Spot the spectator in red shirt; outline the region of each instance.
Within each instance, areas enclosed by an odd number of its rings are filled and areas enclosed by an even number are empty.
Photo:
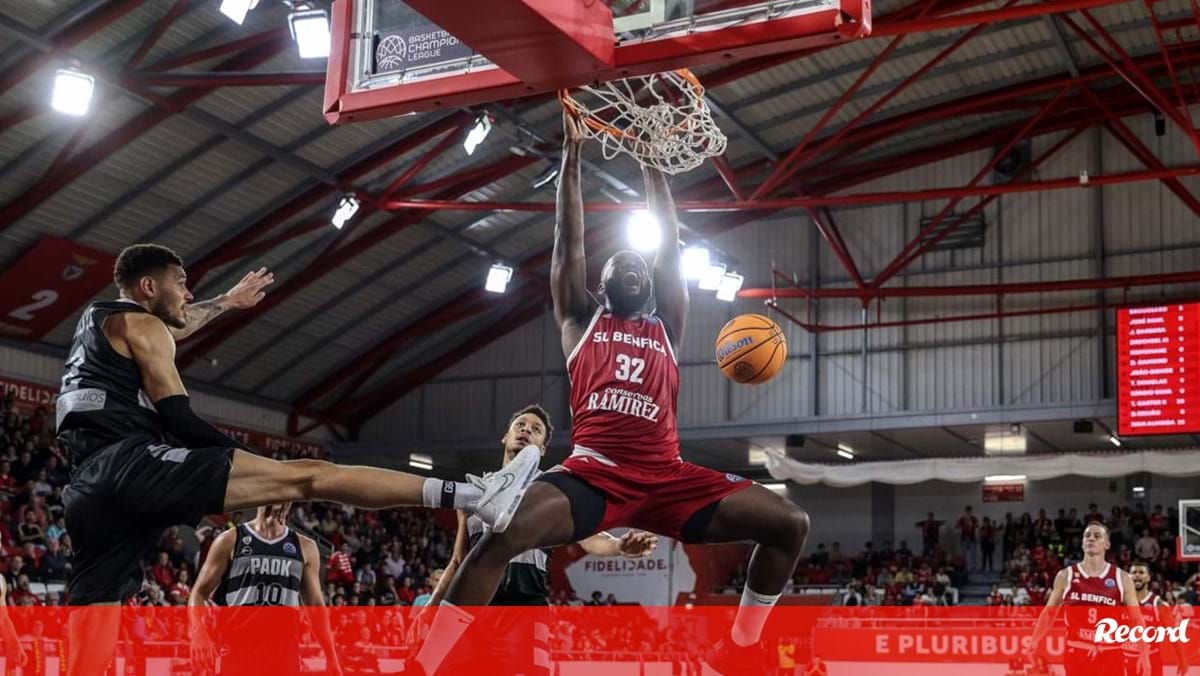
[[[169,589],[168,596],[177,594],[179,598],[186,602],[190,595],[189,574],[187,568],[180,570],[178,574],[177,579],[174,584]]]
[[[405,605],[411,605],[416,596],[416,592],[412,587],[412,579],[409,577],[404,577],[400,586],[396,591],[397,603]]]
[[[993,585],[987,600],[987,606],[999,606],[1003,604],[1004,598],[1002,594],[1000,593],[998,585]]]
[[[926,519],[917,523],[916,527],[921,531],[923,540],[923,547],[922,556],[927,557],[931,556],[937,548],[939,537],[940,527],[944,522],[935,519],[933,512],[929,512]]]
[[[343,585],[349,585],[354,582],[354,578],[349,543],[343,543],[341,549],[333,553],[328,564],[327,581]]]
[[[1149,518],[1149,527],[1151,535],[1156,539],[1161,539],[1166,529],[1167,523],[1166,515],[1163,512],[1163,506],[1159,504],[1155,506],[1153,511]]]
[[[956,527],[960,534],[960,550],[965,558],[968,571],[978,568],[978,541],[977,536],[978,520],[973,514],[972,507],[966,506],[963,515],[958,519]]]
[[[159,587],[164,590],[170,589],[175,583],[175,572],[170,563],[168,554],[164,551],[159,552],[158,560],[152,569],[152,577]]]

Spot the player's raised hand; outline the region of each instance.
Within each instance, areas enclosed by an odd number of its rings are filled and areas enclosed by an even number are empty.
[[[564,135],[564,145],[580,146],[586,138],[581,127],[583,123],[568,111],[564,109],[563,115]]]
[[[655,549],[657,545],[657,536],[649,532],[629,530],[622,535],[618,543],[618,548],[621,555],[630,558],[638,558],[649,556]]]
[[[237,284],[224,294],[223,299],[226,306],[231,309],[245,309],[252,308],[265,297],[264,288],[274,282],[273,274],[263,267],[256,271],[248,272]]]

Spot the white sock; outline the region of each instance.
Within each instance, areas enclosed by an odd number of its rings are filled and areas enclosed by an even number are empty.
[[[484,492],[480,489],[471,484],[458,482],[445,481],[440,479],[429,478],[424,481],[422,491],[423,503],[424,507],[465,509],[477,502]]]
[[[744,588],[731,633],[731,638],[736,645],[744,647],[758,643],[768,615],[782,594],[768,595],[760,594],[751,590],[747,584]]]
[[[435,611],[427,637],[414,659],[421,664],[427,676],[433,676],[451,650],[475,618],[471,614],[448,602],[442,602]]]

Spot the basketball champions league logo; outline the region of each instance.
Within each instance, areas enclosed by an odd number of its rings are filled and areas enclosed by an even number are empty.
[[[376,61],[378,70],[392,70],[401,68],[404,63],[408,49],[407,44],[401,36],[392,34],[385,37],[380,41],[376,50]]]

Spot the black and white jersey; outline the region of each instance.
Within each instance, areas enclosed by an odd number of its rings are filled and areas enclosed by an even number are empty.
[[[288,527],[280,537],[270,540],[264,539],[247,524],[237,526],[234,550],[224,579],[215,597],[218,604],[228,606],[277,606],[298,607],[305,561],[299,536]]]
[[[141,373],[133,360],[116,352],[103,332],[104,321],[111,315],[127,312],[149,312],[132,301],[94,302],[86,308],[79,321],[66,363],[57,404],[57,425],[59,441],[69,450],[74,466],[106,446],[135,437],[144,437],[151,441],[165,440],[163,428],[156,409],[142,388]]]
[[[506,566],[503,578],[490,605],[548,605],[549,578],[548,567],[549,550],[534,549],[522,553],[512,559]],[[491,528],[476,516],[472,515],[467,520],[469,544],[472,548]]]

